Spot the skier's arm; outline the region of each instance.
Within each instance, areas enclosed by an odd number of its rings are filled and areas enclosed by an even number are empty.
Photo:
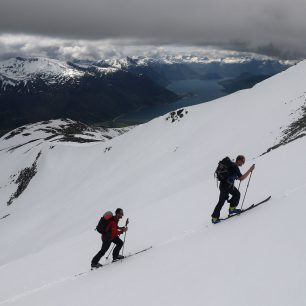
[[[117,228],[121,231],[120,234],[122,234],[122,233],[127,231],[128,230],[127,226],[129,223],[129,218],[127,218],[125,226],[121,227],[118,226]]]
[[[117,226],[117,234],[120,235],[127,231],[128,230],[127,226],[121,227]]]
[[[241,181],[248,177],[248,176],[255,168],[255,164],[253,164],[246,172],[246,173],[242,175],[239,179]]]

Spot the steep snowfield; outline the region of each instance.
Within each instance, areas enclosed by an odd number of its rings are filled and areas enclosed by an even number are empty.
[[[268,149],[280,141],[283,130],[301,115],[301,107],[306,101],[306,60],[288,70],[257,85],[253,89],[241,91],[215,101],[189,108],[182,118],[173,122],[164,116],[138,127],[123,135],[103,143],[85,144],[55,143],[51,150],[49,143],[43,143],[27,152],[24,147],[10,152],[0,151],[0,166],[3,170],[0,176],[1,196],[0,216],[10,215],[0,221],[0,283],[0,305],[44,306],[71,305],[77,306],[113,303],[132,306],[149,305],[166,305],[253,306],[264,305],[271,306],[306,305],[306,268],[305,205],[306,181],[304,156],[306,147],[306,138],[301,138],[261,156]],[[245,207],[271,195],[272,200],[249,212],[217,225],[210,224],[210,216],[218,198],[218,191],[213,175],[217,162],[227,154],[233,158],[238,154],[246,154],[247,161],[241,170],[245,172],[252,163],[256,164],[245,202]],[[152,249],[123,261],[77,277],[73,275],[89,270],[90,260],[100,247],[99,235],[93,230],[102,212],[122,207],[130,220],[125,249],[126,254],[153,245]],[[16,189],[8,177],[33,162],[40,151],[42,152],[37,164],[37,173],[21,196],[8,207],[5,203]],[[246,180],[241,185],[242,196],[247,184]],[[221,214],[226,215],[226,204]]]

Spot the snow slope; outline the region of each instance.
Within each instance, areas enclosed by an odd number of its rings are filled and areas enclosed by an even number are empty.
[[[302,115],[302,107],[306,100],[306,60],[254,87],[211,102],[189,108],[172,122],[167,115],[137,127],[125,134],[102,143],[81,144],[57,143],[50,150],[50,144],[46,142],[27,151],[22,148],[9,152],[0,150],[0,166],[3,170],[0,176],[1,196],[0,216],[8,216],[0,220],[0,283],[0,305],[44,306],[53,305],[102,305],[107,302],[131,306],[150,305],[169,305],[252,306],[265,305],[269,306],[306,305],[306,244],[304,215],[306,211],[304,200],[306,189],[306,176],[303,170],[306,139],[301,138],[262,155],[267,149],[280,142],[284,129]],[[218,191],[213,175],[217,162],[226,155],[233,157],[244,153],[247,160],[241,171],[245,172],[252,163],[256,164],[245,203],[246,207],[272,194],[269,202],[245,214],[217,225],[210,224],[210,216],[218,198]],[[119,263],[109,265],[99,270],[74,277],[79,273],[89,270],[90,260],[100,247],[99,235],[93,230],[102,212],[122,207],[131,221],[126,238],[125,253],[133,252],[151,245],[152,249]],[[34,160],[40,151],[36,173],[23,194],[7,207],[6,202],[14,191],[14,185],[9,183],[10,177]],[[247,184],[244,180],[240,188],[243,195]],[[226,204],[221,214],[226,215]]]

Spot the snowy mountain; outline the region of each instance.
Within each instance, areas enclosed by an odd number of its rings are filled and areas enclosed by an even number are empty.
[[[104,62],[75,61],[74,63],[67,63],[56,60],[43,58],[17,58],[0,62],[0,132],[9,130],[25,124],[57,118],[70,118],[90,124],[103,122],[112,120],[122,114],[147,106],[170,103],[177,99],[177,95],[158,84],[146,76],[139,73],[113,67]]]
[[[91,69],[95,68],[97,70],[91,72],[109,73],[117,71],[118,69],[111,67],[101,67],[101,63],[97,62],[83,61],[79,61],[74,64],[68,62],[68,63],[54,59],[40,57],[24,58],[18,57],[0,62],[0,81],[2,78],[4,88],[9,85],[13,86],[22,81],[25,85],[28,82],[34,81],[38,78],[51,84],[58,83],[64,83],[71,79],[75,79],[76,81],[81,77],[83,77],[87,69],[89,74]]]
[[[106,59],[97,61],[83,60],[75,60],[68,62],[40,57],[23,58],[19,57],[0,62],[0,136],[10,130],[26,124],[57,118],[69,118],[89,124],[111,122],[119,116],[144,108],[161,106],[179,100],[181,91],[176,94],[165,87],[173,82],[187,80],[226,80],[219,85],[224,87],[224,95],[242,89],[251,87],[260,81],[288,68],[293,62],[284,62],[271,58],[246,54],[218,55],[207,57],[204,53],[194,52],[181,54],[173,53]],[[122,122],[127,125],[132,123]]]
[[[14,58],[4,61],[0,61],[0,80],[2,80],[2,87],[4,91],[10,86],[15,86],[22,82],[25,87],[28,82],[34,82],[38,78],[47,82],[51,84],[59,83],[63,83],[67,80],[77,78],[84,74],[77,70],[70,67],[66,63],[51,59],[41,58]]]
[[[150,53],[149,51],[147,55],[136,55],[119,58],[109,59],[104,60],[111,66],[126,67],[135,65],[142,66],[146,65],[163,64],[210,64],[214,63],[233,64],[245,64],[254,61],[258,61],[265,62],[269,61],[274,62],[278,62],[282,64],[291,66],[296,62],[292,61],[287,61],[279,60],[275,58],[253,53],[242,52],[215,50],[210,52],[206,50],[204,51],[194,50],[186,51],[186,50],[179,52],[176,48],[173,51],[169,50],[162,52]]]
[[[59,60],[40,57],[20,58],[22,57],[13,58],[4,61],[0,61],[0,76],[1,86],[3,90],[10,86],[15,86],[22,81],[25,86],[28,82],[35,81],[37,78],[51,84],[58,83],[64,83],[72,79],[76,82],[87,73],[93,75],[114,73],[120,70],[132,69],[136,67],[140,67],[160,65],[191,64],[233,64],[247,64],[253,62],[262,62],[262,66],[268,63],[280,64],[286,66],[291,66],[293,62],[280,61],[272,58],[248,54],[243,56],[234,53],[232,57],[226,56],[225,57],[209,58],[202,54],[194,54],[169,54],[154,56],[141,56],[107,59],[99,61],[81,60],[75,60],[71,62],[59,61]]]
[[[305,263],[306,245],[304,216],[305,210],[306,175],[302,168],[306,146],[305,119],[306,87],[305,82],[306,60],[259,84],[251,89],[241,91],[214,101],[174,112],[137,127],[122,135],[108,140],[97,136],[102,142],[81,143],[61,141],[53,134],[35,130],[35,125],[1,137],[0,164],[0,193],[1,197],[0,216],[0,277],[1,283],[0,304],[30,306],[99,305],[109,297],[129,306],[148,305],[176,305],[245,306],[300,306],[305,305],[306,268]],[[271,201],[249,212],[217,225],[211,225],[210,216],[218,198],[218,192],[213,174],[219,160],[227,155],[233,158],[242,153],[248,158],[241,170],[245,172],[252,164],[256,164],[245,200],[245,208],[271,194]],[[100,247],[100,236],[93,230],[102,214],[121,206],[130,220],[124,251],[128,254],[152,245],[152,249],[118,263],[108,265],[99,270],[75,276],[89,270],[90,260]],[[26,167],[33,169],[22,173],[35,173],[20,196],[6,205],[18,188],[17,178]],[[26,143],[26,139],[37,139],[42,132],[44,140]],[[240,189],[243,196],[248,182],[243,182]],[[226,217],[228,207],[226,203],[221,214]],[[48,123],[59,127],[63,122]],[[39,130],[46,124],[40,123]]]

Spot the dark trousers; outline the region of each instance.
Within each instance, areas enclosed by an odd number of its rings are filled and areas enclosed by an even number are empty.
[[[230,207],[233,208],[237,207],[240,199],[240,193],[238,189],[232,184],[230,184],[226,182],[220,182],[220,186],[219,187],[220,191],[219,200],[216,206],[212,215],[213,218],[219,218],[221,210],[226,200],[230,203]],[[229,194],[233,195],[232,196],[230,200],[228,200]]]
[[[116,237],[111,241],[103,241],[102,244],[101,250],[94,256],[91,262],[93,263],[91,264],[97,264],[101,258],[102,258],[109,248],[112,242],[113,243],[116,245],[116,246],[113,251],[113,258],[115,258],[119,255],[120,249],[121,249],[123,245],[123,241],[118,237]]]

